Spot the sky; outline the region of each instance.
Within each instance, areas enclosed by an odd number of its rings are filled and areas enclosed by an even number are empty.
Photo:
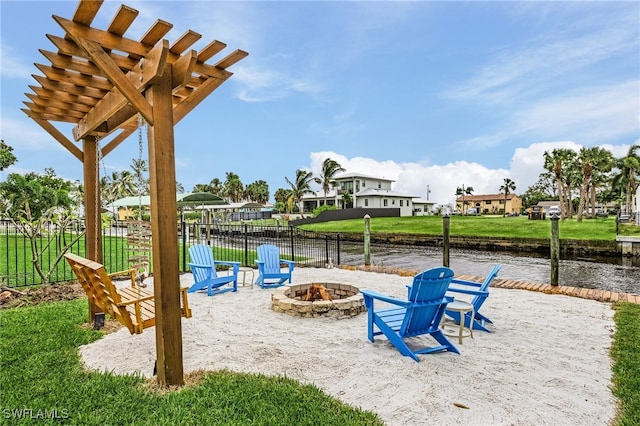
[[[349,172],[395,180],[393,190],[440,204],[453,202],[458,186],[472,186],[476,195],[497,193],[505,178],[514,180],[519,195],[536,182],[543,170],[543,153],[557,148],[604,147],[618,157],[624,156],[632,144],[640,143],[640,2],[590,1],[470,1],[281,1],[199,1],[105,1],[92,26],[105,30],[122,2],[141,12],[125,36],[137,41],[157,18],[174,24],[167,37],[170,43],[190,29],[204,36],[192,48],[199,50],[214,39],[226,42],[227,48],[207,62],[212,64],[238,48],[249,52],[249,56],[228,69],[235,74],[175,126],[176,176],[188,193],[196,183],[209,183],[214,177],[224,181],[227,172],[236,173],[245,185],[262,179],[268,183],[271,199],[278,188],[288,188],[285,176],[294,181],[297,169],[306,169],[319,176],[324,158],[336,160]],[[0,1],[0,58],[1,96],[0,137],[13,148],[19,162],[0,173],[0,182],[10,173],[42,172],[49,167],[65,179],[82,180],[82,164],[21,110],[40,72],[33,63],[50,64],[38,49],[56,51],[45,34],[64,35],[51,15],[72,18],[77,1]],[[100,173],[127,170],[139,155],[139,136],[136,132],[104,159]],[[56,126],[72,141],[70,125]],[[142,132],[143,158],[147,157],[146,132]]]

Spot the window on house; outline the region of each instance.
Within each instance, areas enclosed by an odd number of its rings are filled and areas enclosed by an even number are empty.
[[[365,198],[364,202],[364,206],[367,207],[368,207],[369,203],[368,204],[368,199]]]
[[[366,187],[366,182],[364,179],[362,182],[362,186],[363,188]]]
[[[487,200],[486,199],[485,204],[490,205],[492,204],[492,201],[491,200]]]
[[[404,206],[403,201],[405,200],[400,200],[400,207],[403,207]]]
[[[378,189],[381,189],[381,183],[382,182],[378,181],[378,187],[377,185]]]
[[[392,205],[395,205],[395,199],[392,200]]]
[[[499,200],[499,204],[504,204],[504,200]]]
[[[388,201],[389,200],[385,199],[383,201],[383,206],[386,207],[388,206]]]

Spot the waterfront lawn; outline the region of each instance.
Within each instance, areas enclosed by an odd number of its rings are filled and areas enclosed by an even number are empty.
[[[80,299],[19,308],[0,310],[0,388],[2,393],[0,413],[11,424],[33,424],[33,414],[43,424],[58,424],[61,420],[76,424],[94,425],[111,424],[153,424],[157,425],[190,424],[232,425],[241,424],[352,425],[382,425],[381,420],[375,414],[351,407],[327,395],[314,386],[301,384],[291,379],[234,373],[228,371],[202,372],[187,377],[189,385],[179,390],[159,392],[142,377],[83,371],[77,351],[78,347],[99,339],[103,334],[83,325],[86,319],[86,300]],[[640,425],[640,305],[618,302],[614,319],[616,325],[611,352],[613,363],[613,393],[620,403],[614,425],[623,426]]]
[[[498,216],[460,216],[456,215],[450,217],[450,236],[476,236],[516,238],[550,239],[551,220],[528,220],[527,216],[506,217]],[[370,222],[371,228],[371,233],[385,233],[425,235],[443,235],[443,218],[439,216],[416,216],[414,217],[394,217],[372,218]],[[560,239],[594,240],[615,241],[616,235],[616,221],[614,217],[608,218],[584,219],[580,224],[574,219],[560,220],[558,225]],[[353,219],[349,220],[337,221],[302,225],[301,229],[323,232],[360,233],[364,232],[364,219]]]
[[[203,372],[186,377],[193,382],[180,390],[158,392],[150,382],[138,376],[129,376],[83,371],[77,351],[78,347],[99,339],[102,334],[82,325],[87,316],[86,299],[0,310],[0,380],[1,398],[0,415],[9,424],[32,424],[35,418],[39,424],[58,424],[62,422],[87,425],[143,425],[232,425],[245,424],[268,425],[382,425],[381,421],[375,414],[352,407],[329,396],[313,385],[303,385],[291,379],[250,374],[240,374],[227,371]]]
[[[627,303],[614,304],[616,310],[615,321],[617,326],[611,353],[614,363],[612,368],[613,372],[613,394],[619,399],[619,411],[616,425],[623,426],[640,425],[640,305]]]

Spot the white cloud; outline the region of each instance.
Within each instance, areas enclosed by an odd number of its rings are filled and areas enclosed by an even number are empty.
[[[0,68],[0,73],[3,78],[29,78],[34,71],[33,67],[29,64],[21,62],[20,52],[5,43],[0,40],[0,62],[2,65]]]
[[[532,132],[538,135],[571,134],[575,140],[588,145],[637,133],[638,95],[640,88],[640,81],[636,80],[615,85],[600,87],[595,87],[571,93],[565,93],[559,96],[542,99],[528,108],[517,113],[514,118],[513,133],[520,134]]]

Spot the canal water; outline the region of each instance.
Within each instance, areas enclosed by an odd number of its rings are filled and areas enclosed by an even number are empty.
[[[522,253],[514,254],[503,252],[493,252],[456,249],[450,249],[450,266],[456,274],[480,276],[486,276],[495,263],[502,265],[498,278],[545,283],[550,283],[551,264],[548,258],[522,256]],[[559,271],[559,284],[583,288],[603,289],[618,292],[640,294],[640,266],[596,262],[587,260],[560,260]],[[386,245],[371,245],[371,265],[420,271],[442,265],[443,259],[442,248]],[[356,245],[345,244],[341,248],[341,263],[348,265],[362,265],[364,261],[362,244]]]

